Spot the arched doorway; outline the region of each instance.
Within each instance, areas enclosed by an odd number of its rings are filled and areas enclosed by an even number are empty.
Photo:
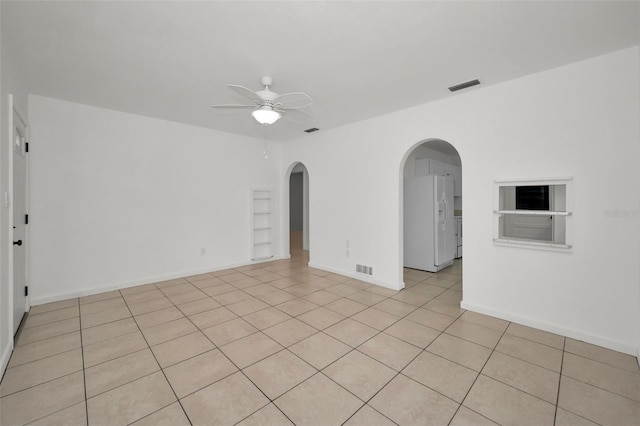
[[[292,259],[298,260],[306,264],[309,262],[309,175],[306,167],[302,162],[297,162],[292,165],[288,174],[287,185],[288,183],[288,203],[289,221],[288,225],[289,235],[289,252]]]
[[[401,190],[400,205],[400,279],[407,289],[414,287],[430,292],[443,301],[459,305],[462,295],[462,166],[461,157],[455,147],[446,141],[438,139],[429,139],[417,143],[408,150],[404,157],[400,167]]]

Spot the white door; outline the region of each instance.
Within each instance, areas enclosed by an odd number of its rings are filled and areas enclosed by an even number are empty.
[[[14,111],[13,124],[13,244],[13,322],[14,334],[17,330],[26,310],[26,296],[25,292],[26,282],[26,184],[27,175],[25,126],[20,117]]]
[[[444,181],[440,176],[434,176],[434,197],[435,195],[434,209],[435,231],[434,230],[435,257],[434,262],[436,267],[446,261],[447,239],[445,234],[447,222],[447,211]]]

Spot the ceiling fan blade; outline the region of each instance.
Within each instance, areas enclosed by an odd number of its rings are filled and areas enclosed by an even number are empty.
[[[255,109],[257,105],[248,105],[228,104],[222,104],[220,105],[213,105],[209,106],[212,108],[221,109]]]
[[[262,97],[255,92],[245,87],[237,85],[229,84],[226,86],[228,87],[238,94],[253,101],[257,104],[261,103],[263,101]]]
[[[297,109],[283,108],[276,109],[276,111],[282,114],[283,118],[289,119],[289,120],[297,122],[304,122],[309,120],[313,118],[313,116],[307,112],[302,110]]]
[[[284,108],[289,108],[293,109],[305,107],[311,105],[313,101],[306,93],[302,92],[292,92],[290,93],[282,94],[273,100],[273,102],[276,106],[280,106],[280,105]]]

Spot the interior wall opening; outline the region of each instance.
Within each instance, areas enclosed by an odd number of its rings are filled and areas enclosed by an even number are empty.
[[[401,277],[407,290],[424,292],[441,302],[459,305],[462,298],[462,218],[463,214],[462,185],[462,163],[458,151],[449,143],[442,140],[434,139],[418,143],[407,152],[404,163],[401,167],[401,196],[400,206],[401,216],[400,249]]]
[[[309,177],[306,167],[301,163],[297,163],[293,168],[289,177],[289,243],[291,257],[299,259],[308,263],[309,259]]]

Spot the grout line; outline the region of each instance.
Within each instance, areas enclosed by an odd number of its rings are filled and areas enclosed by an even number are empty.
[[[564,338],[563,341],[563,347],[562,351],[560,367],[560,371],[558,377],[558,387],[556,397],[555,407],[554,414],[554,426],[556,423],[557,419],[558,407],[559,403],[560,389],[562,381],[562,372],[564,364],[564,358],[566,343],[566,338]]]
[[[79,321],[80,346],[81,351],[82,363],[83,384],[84,394],[85,411],[86,425],[90,424],[89,423],[89,418],[88,401],[87,394],[86,373],[84,355],[84,349],[82,331],[82,321],[80,313],[80,305],[78,305]]]

